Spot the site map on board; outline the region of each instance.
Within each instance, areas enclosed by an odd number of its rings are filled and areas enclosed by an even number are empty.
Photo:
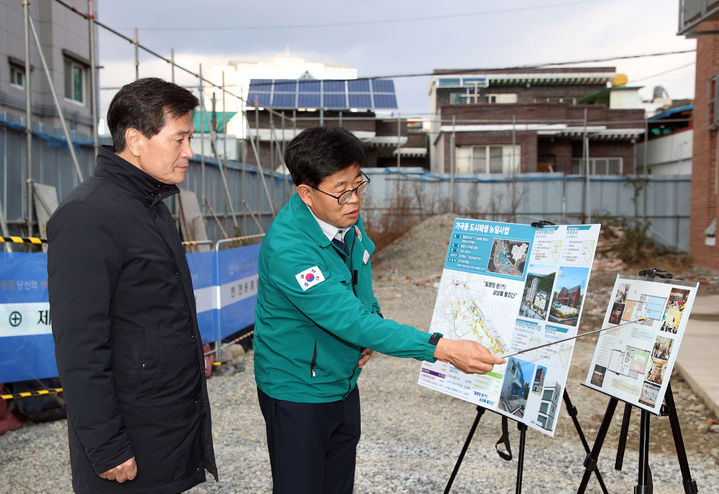
[[[599,233],[600,225],[550,225],[542,227],[456,218],[442,276],[430,329],[452,339],[471,339],[480,343],[498,356],[576,335]],[[417,382],[421,385],[490,409],[550,435],[554,434],[574,345],[572,340],[509,358],[506,364],[485,375],[466,375],[447,362],[423,363]]]

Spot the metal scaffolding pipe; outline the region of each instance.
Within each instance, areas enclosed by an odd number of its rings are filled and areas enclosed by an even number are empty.
[[[25,128],[27,147],[27,162],[26,166],[27,170],[26,188],[27,210],[27,222],[26,224],[29,238],[33,235],[33,227],[32,220],[33,204],[32,200],[33,196],[32,177],[32,123],[31,102],[30,79],[31,66],[30,65],[30,48],[29,29],[30,23],[29,4],[29,0],[23,0],[25,41],[25,74],[26,116]]]
[[[38,51],[48,82],[55,105],[58,111],[58,113],[72,159],[80,182],[84,180],[69,132],[64,116],[62,108],[60,105],[50,72],[47,65],[44,55],[42,51],[40,41],[35,27],[31,17],[28,14],[28,22],[32,32],[35,41],[37,45]],[[32,179],[29,175],[28,180]]]
[[[202,79],[202,65],[200,62],[199,67],[200,79],[199,94],[201,118],[200,121],[200,132],[201,134],[200,145],[201,180],[201,192],[203,203],[206,198],[205,177],[204,143],[204,125],[205,121],[204,100],[204,89]]]
[[[104,29],[134,45],[137,49],[141,49],[150,54],[164,61],[173,66],[173,80],[174,78],[174,66],[195,78],[199,78],[201,82],[204,82],[217,89],[221,89],[221,87],[209,80],[203,78],[201,74],[196,73],[189,69],[174,63],[174,52],[171,59],[170,59],[141,44],[138,39],[134,39],[127,36],[99,21],[95,19],[94,23]],[[88,15],[81,12],[76,9],[62,0],[54,0],[54,1],[76,14],[87,19]],[[248,103],[243,97],[230,91],[226,91],[229,95],[238,99],[243,102]],[[269,109],[267,110],[278,115],[276,111]],[[139,56],[138,63],[139,65]]]
[[[93,0],[88,0],[88,15],[89,37],[90,59],[90,81],[91,89],[90,93],[91,101],[92,123],[93,145],[95,158],[97,156],[99,147],[98,126],[98,106],[97,67],[96,54],[95,35],[94,12]]]
[[[225,73],[223,69],[222,74],[222,101],[223,123],[223,158],[227,160],[227,117],[225,95]]]
[[[264,175],[264,172],[260,162],[259,154],[252,140],[250,140],[257,163],[258,173],[261,183],[269,202],[270,211],[271,211],[273,218],[276,216],[274,202],[269,192]]]
[[[211,149],[216,160],[217,160],[220,173],[224,188],[226,199],[229,205],[234,227],[238,227],[235,211],[224,170],[224,159],[220,158],[217,150],[216,135],[214,127],[210,125],[210,133]],[[214,94],[213,92],[213,105],[214,103]],[[204,111],[204,105],[202,109]],[[203,196],[203,202],[205,199]]]
[[[134,35],[135,37],[133,43],[134,43],[135,71],[135,80],[139,80],[139,39],[138,28],[134,27]]]

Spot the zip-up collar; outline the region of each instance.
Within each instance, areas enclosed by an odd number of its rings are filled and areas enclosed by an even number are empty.
[[[138,197],[149,207],[154,207],[163,200],[179,192],[177,185],[165,184],[156,180],[151,176],[119,156],[113,152],[111,146],[102,146],[98,151],[97,166],[93,174],[120,187]]]

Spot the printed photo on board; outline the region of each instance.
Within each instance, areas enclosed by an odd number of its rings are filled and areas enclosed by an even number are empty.
[[[522,277],[523,275],[529,249],[529,242],[508,240],[504,239],[495,239],[493,243],[487,270],[491,272],[512,276]]]
[[[551,266],[535,265],[529,265],[526,282],[524,288],[520,310],[520,316],[542,320],[546,320],[549,309],[550,298],[556,275],[556,268]]]
[[[584,296],[584,291],[589,275],[589,268],[562,266],[558,272],[558,276],[555,284],[549,316],[549,321],[567,325],[576,326],[579,316]]]
[[[515,358],[509,358],[508,361],[500,395],[500,399],[499,408],[519,417],[523,417],[530,389],[530,382],[534,374],[535,364]]]
[[[673,288],[669,295],[662,323],[661,331],[676,334],[682,318],[683,311],[689,296],[689,290],[677,288]]]

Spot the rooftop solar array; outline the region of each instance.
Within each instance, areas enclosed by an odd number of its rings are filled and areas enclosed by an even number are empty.
[[[393,109],[398,108],[393,80],[385,79],[325,80],[297,79],[251,79],[248,97],[248,104],[279,109],[322,109],[344,110],[355,109],[360,110]]]

